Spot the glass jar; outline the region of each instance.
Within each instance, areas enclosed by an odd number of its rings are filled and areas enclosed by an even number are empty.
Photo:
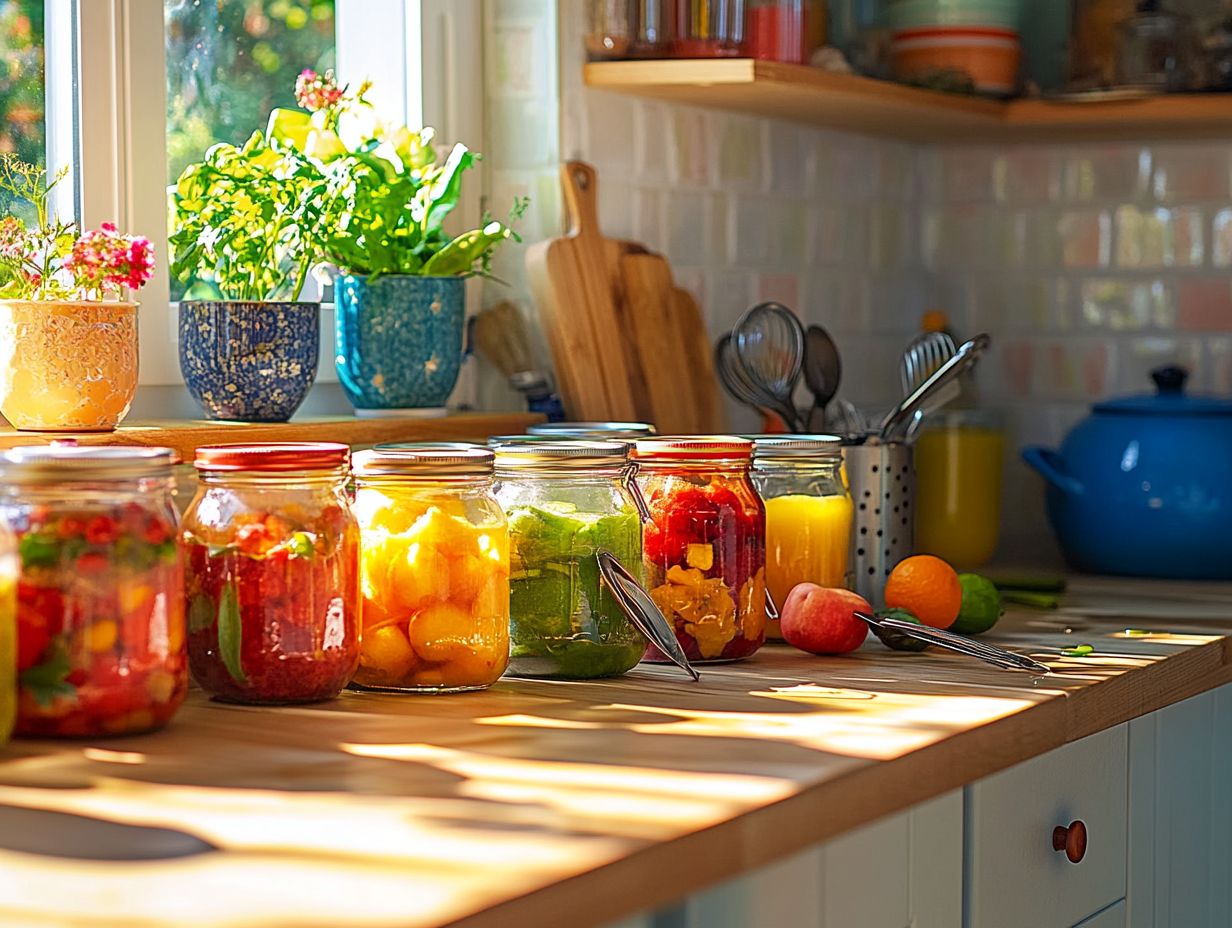
[[[846,587],[849,581],[848,570],[852,536],[853,503],[841,475],[842,457],[841,438],[830,435],[812,436],[764,437],[755,438],[752,479],[766,507],[766,582],[773,602],[781,609],[795,585],[808,581],[829,588]],[[781,638],[777,620],[768,622],[767,637]]]
[[[507,521],[493,493],[493,452],[485,448],[446,443],[388,445],[355,455],[353,467],[357,487],[354,508],[360,529],[361,651],[353,687],[414,692],[449,692],[487,688],[504,673],[509,657],[509,550]]]
[[[676,13],[671,55],[676,58],[740,57],[746,53],[745,30],[745,0],[676,0]]]
[[[641,522],[634,502],[626,486],[628,446],[622,442],[533,442],[501,444],[496,450],[497,498],[508,516],[511,552],[511,673],[524,676],[576,679],[606,677],[624,673],[640,662],[647,642],[600,579],[597,551],[608,550],[640,580],[641,574]]]
[[[960,568],[976,568],[989,561],[996,551],[999,536],[1004,462],[1004,427],[998,411],[986,409],[962,409],[932,414],[926,419],[915,449],[916,497],[915,526],[915,549],[920,553],[933,554]]]
[[[585,40],[586,53],[591,60],[604,60],[658,56],[667,47],[670,36],[670,19],[669,10],[672,0],[589,0]]]
[[[358,588],[358,528],[347,500],[349,450],[346,445],[322,442],[203,446],[196,451],[199,488],[183,519],[186,551],[190,667],[197,683],[218,700],[251,704],[292,704],[335,697],[352,677],[359,660]]]
[[[149,731],[167,724],[182,702],[187,688],[182,560],[177,542],[177,518],[172,503],[174,452],[163,448],[91,447],[59,444],[13,448],[0,455],[0,521],[16,534],[19,560],[17,587],[17,668],[19,680],[16,734],[39,737],[118,735]]]
[[[652,436],[656,434],[655,426],[647,423],[629,422],[549,422],[528,426],[527,435],[533,436],[572,440],[633,440]]]
[[[14,536],[0,520],[0,745],[6,743],[12,733],[16,717],[18,688],[17,679],[16,596],[18,562]]]
[[[750,57],[759,59],[807,65],[814,51],[826,44],[826,0],[749,0],[746,24]]]
[[[638,483],[651,513],[642,535],[647,585],[656,604],[673,625],[680,644],[691,661],[735,660],[754,654],[764,642],[766,625],[765,592],[765,508],[748,477],[753,442],[729,436],[645,439],[637,441],[634,458],[640,469]],[[652,647],[645,659],[662,661],[666,658]]]

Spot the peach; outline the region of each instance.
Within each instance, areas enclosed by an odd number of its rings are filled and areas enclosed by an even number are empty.
[[[470,650],[470,641],[473,623],[469,612],[448,601],[431,605],[419,612],[410,623],[410,641],[417,654],[427,661],[446,661]]]
[[[873,614],[869,603],[857,594],[844,589],[830,589],[808,582],[799,584],[793,588],[781,610],[781,629],[784,639],[792,646],[810,653],[822,655],[835,655],[849,652],[859,647],[865,639],[868,629],[864,622],[854,617],[856,610]]]
[[[387,625],[364,632],[362,640],[360,663],[362,668],[376,670],[391,683],[396,683],[410,674],[418,663],[416,654],[406,636],[398,626]]]

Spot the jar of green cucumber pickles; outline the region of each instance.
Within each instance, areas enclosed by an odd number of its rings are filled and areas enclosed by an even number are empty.
[[[496,448],[497,498],[508,517],[510,538],[511,644],[510,674],[522,676],[585,679],[623,674],[639,662],[647,642],[600,579],[597,552],[607,550],[641,580],[641,525],[638,511],[626,486],[628,446],[621,442],[585,441],[539,441],[499,443]]]

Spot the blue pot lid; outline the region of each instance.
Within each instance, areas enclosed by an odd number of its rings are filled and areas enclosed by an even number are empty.
[[[1156,368],[1150,373],[1156,387],[1156,392],[1151,394],[1139,394],[1111,399],[1094,405],[1093,412],[1100,413],[1179,416],[1203,415],[1208,416],[1232,415],[1232,398],[1188,395],[1183,388],[1189,375],[1186,369],[1175,366]]]

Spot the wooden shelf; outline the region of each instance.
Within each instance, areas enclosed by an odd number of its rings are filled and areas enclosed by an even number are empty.
[[[830,73],[803,66],[742,59],[601,62],[585,65],[585,83],[593,88],[792,121],[823,127],[919,142],[1057,141],[1152,138],[1232,138],[1232,94],[1171,95],[1102,102],[1065,102],[1034,99],[1007,102],[937,92],[851,75]]]
[[[285,423],[249,423],[194,420],[124,422],[116,431],[102,433],[24,432],[0,426],[0,448],[39,444],[54,440],[73,439],[81,444],[98,445],[149,445],[171,447],[188,461],[199,446],[218,443],[280,441],[339,441],[355,446],[394,441],[470,440],[483,442],[491,435],[522,433],[528,425],[541,421],[543,416],[527,413],[470,413],[427,418],[304,417]]]

